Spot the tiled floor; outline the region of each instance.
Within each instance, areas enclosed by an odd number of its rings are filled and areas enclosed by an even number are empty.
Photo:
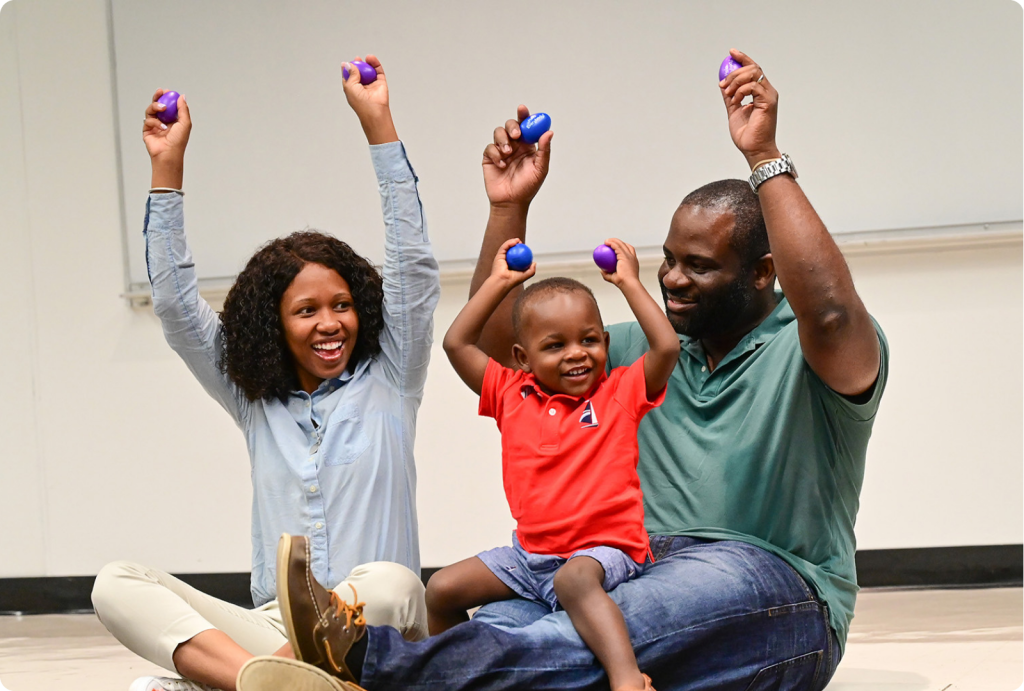
[[[1021,588],[973,590],[889,591],[862,591],[846,654],[828,691],[1012,691],[1024,682],[1024,629],[1021,624],[1024,601]],[[0,617],[0,691],[46,691],[64,689],[79,691],[124,691],[136,676],[160,673],[160,669],[131,654],[114,641],[91,614],[23,617]]]

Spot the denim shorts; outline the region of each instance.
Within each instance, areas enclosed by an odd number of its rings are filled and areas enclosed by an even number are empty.
[[[602,546],[576,551],[567,558],[550,555],[533,554],[523,549],[513,531],[511,547],[500,547],[483,552],[477,555],[492,572],[507,586],[522,597],[549,606],[552,612],[560,609],[553,587],[555,572],[570,559],[580,556],[588,556],[599,562],[605,571],[603,587],[606,592],[642,574],[646,565],[635,562],[620,549]]]

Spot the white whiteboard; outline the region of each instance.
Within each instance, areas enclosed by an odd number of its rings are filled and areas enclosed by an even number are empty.
[[[437,256],[443,261],[476,258],[487,210],[478,161],[494,127],[513,115],[518,102],[551,114],[555,133],[551,174],[531,210],[530,245],[539,254],[588,250],[612,234],[640,246],[661,245],[673,209],[687,192],[714,179],[746,176],[745,162],[732,145],[717,85],[717,67],[732,46],[757,59],[780,94],[779,144],[797,163],[803,186],[833,233],[1022,219],[1022,9],[1014,2],[738,2],[492,1],[246,2],[111,0],[131,283],[147,282],[141,229],[150,164],[140,137],[143,110],[155,88],[175,89],[187,95],[195,123],[186,160],[186,225],[201,277],[234,276],[259,243],[307,226],[330,231],[376,261],[383,260],[379,198],[363,135],[342,94],[338,64],[358,54],[377,53],[388,75],[395,121],[418,175]]]

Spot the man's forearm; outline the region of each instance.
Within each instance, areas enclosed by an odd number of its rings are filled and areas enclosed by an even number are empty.
[[[488,317],[500,303],[508,291],[508,287],[496,281],[485,282],[457,316],[448,330],[443,341],[443,347],[453,367],[462,380],[476,393],[480,393],[489,355],[477,345],[481,330]]]
[[[481,287],[470,299],[454,320],[444,339],[444,346],[446,350],[450,347],[456,347],[475,344],[478,340],[484,325],[490,316],[508,293],[508,289],[495,281],[485,282]]]
[[[528,206],[510,205],[506,206],[492,206],[485,231],[480,253],[471,283],[469,296],[473,298],[489,276],[494,258],[503,244],[510,239],[516,238],[525,241]],[[515,286],[493,311],[481,331],[476,345],[488,355],[506,367],[515,367],[511,352],[514,341],[511,320],[512,307],[516,298],[522,290],[522,286]]]
[[[762,184],[758,190],[777,276],[797,318],[811,321],[827,319],[828,312],[860,305],[848,267],[843,256],[825,226],[796,181],[788,175],[783,174],[770,179]]]
[[[471,283],[469,296],[472,297],[479,289],[490,275],[492,263],[498,251],[506,241],[515,238],[525,241],[528,206],[492,206],[489,215],[480,252]]]
[[[781,286],[797,318],[804,354],[812,368],[833,388],[842,393],[853,394],[866,390],[877,376],[879,352],[874,326],[854,286],[852,276],[840,250],[797,182],[790,175],[782,174],[767,180],[758,189],[776,272]]]

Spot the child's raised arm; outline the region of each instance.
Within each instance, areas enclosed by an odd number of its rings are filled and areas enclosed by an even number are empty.
[[[452,365],[461,378],[476,394],[480,394],[489,358],[487,354],[477,346],[483,327],[494,311],[511,290],[534,275],[536,270],[535,263],[522,272],[509,269],[506,262],[506,251],[521,241],[513,238],[503,244],[495,257],[490,275],[461,311],[448,330],[443,341],[443,347]]]
[[[635,250],[631,245],[614,238],[605,241],[617,254],[617,264],[615,273],[602,272],[602,277],[617,286],[623,294],[648,340],[650,348],[645,361],[644,370],[648,399],[654,399],[666,385],[679,357],[680,348],[678,336],[663,310],[648,293],[639,280],[639,264]]]

